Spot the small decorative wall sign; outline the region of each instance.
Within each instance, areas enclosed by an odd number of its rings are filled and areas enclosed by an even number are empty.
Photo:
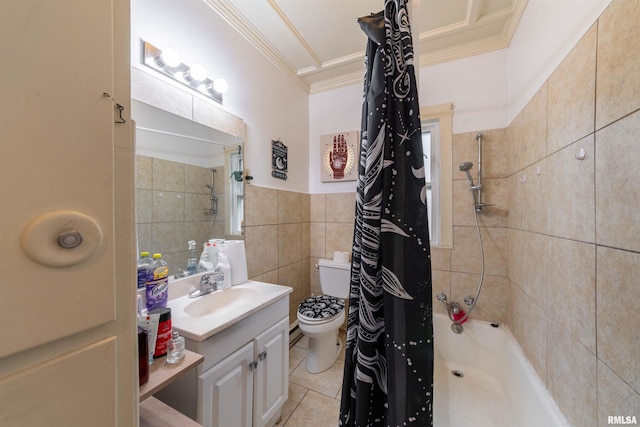
[[[272,177],[280,179],[285,180],[287,179],[288,165],[288,147],[278,140],[272,140]]]
[[[321,136],[321,182],[327,182],[352,181],[357,179],[357,162],[359,135],[359,131],[347,131],[334,134],[326,135]]]

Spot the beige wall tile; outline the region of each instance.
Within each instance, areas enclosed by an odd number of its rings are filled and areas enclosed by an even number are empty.
[[[326,222],[325,203],[326,198],[325,194],[311,194],[310,197],[310,222]]]
[[[481,272],[482,264],[481,250],[476,228],[474,227],[454,227],[454,248],[452,252],[451,269],[457,272],[475,273],[479,274]],[[505,228],[491,227],[481,227],[481,231],[485,257],[485,274],[500,276],[506,276],[506,264],[504,254],[507,242],[507,231]]]
[[[300,222],[311,222],[311,196],[308,194],[304,194],[300,193]]]
[[[507,191],[507,226],[512,228],[521,229],[522,227],[522,193],[523,195],[520,179],[526,174],[523,172],[514,174],[506,179]]]
[[[159,252],[166,256],[171,253],[179,252],[183,250],[186,242],[184,238],[184,230],[182,222],[165,222],[161,223],[152,223],[152,252]]]
[[[598,22],[597,80],[596,117],[597,128],[599,129],[633,111],[640,108],[640,54],[640,25],[640,3],[634,0],[614,0],[603,13]]]
[[[522,122],[523,110],[514,118],[506,130],[506,135],[508,150],[507,157],[509,161],[507,170],[510,175],[522,169],[519,162],[519,154],[522,148],[521,136],[522,130]],[[546,115],[545,118],[545,129],[546,127]],[[546,83],[544,87],[546,91]]]
[[[245,193],[245,212],[244,225],[248,226],[274,224],[278,224],[278,207],[277,190],[251,185],[245,185],[244,189]]]
[[[293,224],[278,224],[278,231],[277,241],[278,251],[278,266],[281,267],[295,262],[301,260],[301,242],[300,235],[301,227],[299,223]]]
[[[548,291],[548,310],[556,322],[567,330],[595,355],[596,349],[596,326],[595,305],[596,279],[595,274],[596,250],[595,245],[556,238],[548,238],[548,280],[546,280]]]
[[[296,192],[277,190],[277,199],[278,221],[279,224],[290,223],[297,223],[301,222],[301,204],[302,194]]]
[[[250,280],[254,280],[268,283],[279,284],[278,279],[278,271],[279,270],[275,269],[256,276],[249,276]],[[296,319],[290,317],[290,322]]]
[[[153,252],[152,239],[152,226],[149,222],[148,224],[137,224],[137,255],[144,251]]]
[[[135,184],[137,189],[141,189],[150,190],[152,189],[153,171],[152,173],[153,162],[152,158],[144,156],[137,155],[135,158],[136,166],[136,179]]]
[[[152,223],[153,205],[153,194],[152,190],[140,189],[136,189],[136,223]]]
[[[311,254],[311,223],[307,222],[299,223],[300,227],[300,237],[299,235],[300,243],[300,258],[308,258]]]
[[[289,297],[290,301],[290,305],[294,305],[297,307],[302,296],[301,287],[302,289],[302,273],[301,262],[295,262],[278,268],[278,284],[284,286],[290,286],[293,290]]]
[[[547,183],[548,179],[547,160],[542,160],[527,168],[519,175],[515,191],[520,192],[522,229],[529,231],[541,233],[547,233],[548,216],[547,211],[548,204],[547,195]]]
[[[481,226],[495,226],[502,227],[507,225],[508,207],[508,185],[506,179],[501,178],[499,179],[489,179],[483,180],[482,202],[496,205],[487,207],[478,215],[478,220]],[[458,225],[475,226],[474,209],[474,201],[473,194],[470,189],[468,183],[466,180],[455,180],[453,183],[453,224]]]
[[[435,247],[431,246],[431,259],[432,269],[443,270],[447,271],[451,270],[451,249],[447,248],[439,247]]]
[[[516,287],[511,286],[512,292],[509,309],[508,320],[512,326],[514,335],[521,346],[526,356],[531,363],[540,378],[546,383],[548,379],[547,372],[547,349],[548,345],[547,338],[547,317],[543,308],[537,304],[523,292]]]
[[[184,165],[180,163],[155,158],[152,160],[153,164],[153,190],[163,191],[184,192]]]
[[[326,223],[348,223],[353,224],[355,216],[355,192],[351,193],[330,193],[325,195],[326,199]]]
[[[632,389],[621,379],[603,363],[599,360],[598,365],[597,387],[598,393],[598,427],[604,427],[612,425],[608,420],[608,416],[619,415],[630,415],[640,416],[640,394]]]
[[[209,212],[211,205],[210,196],[206,194],[184,193],[184,220],[189,222],[196,221],[211,221],[213,218]],[[224,221],[224,207],[221,202],[222,200],[218,202],[218,213],[215,219],[217,221]]]
[[[549,342],[554,344],[548,346],[548,388],[553,397],[571,426],[592,427],[597,426],[597,360],[595,356],[566,330],[558,325],[549,325]]]
[[[321,288],[318,268],[316,268],[319,258],[315,257],[311,257],[309,262],[310,268],[310,294],[317,295],[322,293]]]
[[[594,168],[594,148],[593,135],[589,135],[581,140],[549,156],[546,163],[546,188],[547,228],[547,232],[552,235],[574,239],[587,242],[595,242],[595,202],[594,181],[595,177]],[[582,147],[586,150],[587,156],[584,160],[577,160],[575,156]]]
[[[509,229],[507,237],[508,241],[507,252],[507,276],[513,284],[514,286],[518,286],[522,291],[522,287],[524,264],[522,257],[523,250],[522,249],[525,232],[518,229]]]
[[[325,258],[326,238],[326,223],[310,223],[310,256],[318,258]]]
[[[338,251],[351,252],[353,241],[353,223],[328,223],[326,225],[326,238],[325,257],[332,260],[334,251]]]
[[[432,306],[434,312],[446,314],[447,312],[445,305],[437,299],[438,293],[444,293],[450,302],[452,300],[451,287],[451,271],[432,270]]]
[[[520,245],[521,255],[521,268],[522,274],[520,278],[519,285],[526,294],[541,307],[545,308],[547,305],[547,271],[548,267],[547,258],[547,236],[535,233],[522,232]]]
[[[506,277],[492,276],[485,275],[480,295],[479,294],[478,301],[470,315],[471,318],[487,321],[506,323],[507,319],[508,294],[507,290],[508,284]],[[451,294],[448,294],[450,301],[457,301],[466,312],[469,308],[463,303],[466,296],[476,297],[480,281],[480,274],[474,274],[451,272]]]
[[[595,79],[597,26],[593,25],[561,63],[548,79],[547,155],[594,132],[595,94]]]
[[[152,222],[184,222],[184,211],[185,207],[184,200],[184,193],[164,191],[153,191],[153,202]]]
[[[278,236],[278,225],[267,225],[263,226],[245,227],[245,237],[247,257],[248,276],[253,277],[278,268],[278,252],[277,248]]]
[[[595,182],[596,200],[596,225],[597,243],[605,245],[637,251],[640,251],[640,189],[640,143],[640,111],[629,116],[596,133],[596,159]]]
[[[638,277],[640,277],[640,254],[603,247],[597,247],[597,329],[598,357],[637,392],[640,392],[640,371],[638,367],[638,356],[640,352],[640,335],[636,326],[640,324],[640,286],[638,286]]]
[[[211,185],[212,177],[212,171],[208,168],[184,164],[185,184],[185,192],[210,195],[210,190],[206,185]],[[214,189],[216,193],[224,193],[224,188],[225,174],[222,168],[217,168],[214,177]]]
[[[546,127],[547,125],[547,104],[548,90],[546,82],[538,91],[525,107],[521,113],[521,117],[517,132],[518,139],[515,149],[515,162],[517,166],[517,170],[521,170],[541,160],[546,155],[547,137]]]

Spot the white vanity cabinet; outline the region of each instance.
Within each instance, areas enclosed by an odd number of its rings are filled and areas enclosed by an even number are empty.
[[[222,427],[262,427],[270,425],[279,418],[281,408],[288,397],[288,316],[250,342],[202,374],[198,378],[198,393],[201,397],[201,422],[203,426]]]
[[[193,372],[178,380],[154,396],[206,427],[272,427],[280,417],[282,406],[288,397],[289,333],[289,295],[291,288],[258,282],[249,281],[250,283],[232,288],[231,291],[242,295],[242,287],[254,286],[255,292],[242,307],[249,311],[234,319],[220,321],[218,326],[212,326],[214,321],[203,316],[197,319],[187,317],[188,313],[199,301],[195,300],[176,300],[172,307],[173,327],[184,335],[187,349],[204,356],[204,361]],[[221,295],[212,295],[209,299],[224,298],[225,289]],[[219,317],[223,317],[224,308],[217,308]],[[267,294],[271,295],[261,302],[260,298]]]

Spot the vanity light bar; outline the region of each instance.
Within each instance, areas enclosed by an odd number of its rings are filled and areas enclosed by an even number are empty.
[[[143,46],[144,64],[151,68],[196,91],[222,104],[223,93],[227,91],[227,84],[225,80],[220,78],[213,80],[207,77],[206,70],[204,67],[198,64],[194,64],[190,67],[182,62],[177,51],[169,48],[162,50],[143,40]]]

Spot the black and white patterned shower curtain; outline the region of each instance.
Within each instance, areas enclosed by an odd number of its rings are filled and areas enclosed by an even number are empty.
[[[433,378],[433,340],[431,271],[421,130],[409,19],[405,0],[386,0],[384,11],[358,20],[368,37],[364,89],[355,226],[352,259],[346,354],[339,425],[356,427],[399,426],[432,426]]]

